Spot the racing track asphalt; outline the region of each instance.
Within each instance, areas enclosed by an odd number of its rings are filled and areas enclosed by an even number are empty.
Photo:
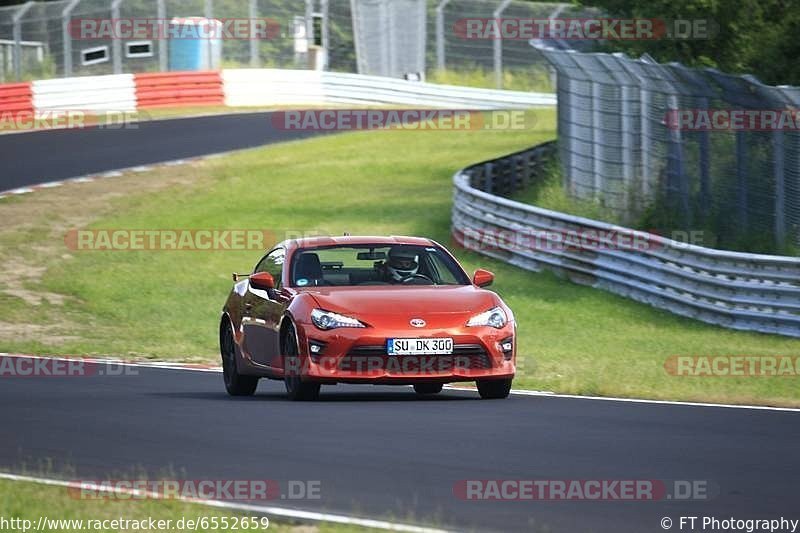
[[[44,130],[0,135],[0,191],[9,190],[74,177],[124,168],[150,164],[310,137],[314,132],[278,130],[272,126],[270,112],[260,112],[138,122],[134,128],[114,129],[99,128]]]
[[[281,383],[263,381],[255,398],[228,399],[218,374],[141,368],[136,376],[0,379],[0,469],[10,473],[53,459],[52,475],[76,469],[69,477],[130,477],[141,468],[161,477],[168,468],[188,479],[234,479],[321,480],[321,501],[269,502],[281,506],[433,524],[460,530],[588,533],[661,531],[660,518],[684,515],[750,518],[775,518],[797,512],[798,443],[800,439],[799,413],[518,396],[502,401],[478,401],[474,392],[447,391],[432,400],[419,400],[409,388],[325,386],[320,403],[285,402]],[[1,190],[116,169],[306,137],[307,133],[278,132],[271,128],[267,112],[141,123],[137,130],[68,130],[0,135]],[[624,479],[707,480],[719,487],[719,495],[709,501],[607,502],[511,502],[461,501],[454,496],[453,484],[464,479]]]
[[[282,383],[261,381],[256,397],[236,400],[225,395],[220,373],[139,368],[137,376],[0,378],[0,469],[10,473],[52,459],[51,474],[73,470],[66,479],[141,479],[141,470],[163,478],[167,471],[182,479],[273,479],[284,487],[288,480],[321,481],[320,501],[271,501],[270,505],[413,522],[421,521],[460,531],[615,532],[658,532],[663,515],[676,520],[680,515],[749,518],[797,517],[798,413],[521,396],[499,401],[480,401],[475,392],[447,391],[431,399],[419,399],[408,387],[324,386],[319,403],[293,403],[284,399]],[[460,501],[453,494],[454,483],[464,479],[585,479],[706,480],[719,487],[719,495],[707,501],[551,502]]]

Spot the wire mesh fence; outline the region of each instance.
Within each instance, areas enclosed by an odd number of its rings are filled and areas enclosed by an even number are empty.
[[[58,0],[54,1],[32,1],[15,6],[0,8],[0,81],[20,81],[64,76],[175,70],[173,54],[178,44],[157,31],[140,36],[118,31],[133,21],[144,21],[164,27],[193,18],[217,20],[268,20],[276,29],[266,38],[222,38],[218,44],[220,58],[204,63],[212,67],[248,67],[319,68],[335,71],[401,77],[411,74],[431,79],[489,87],[537,90],[550,90],[552,74],[544,58],[523,40],[468,39],[458,33],[457,26],[465,20],[477,18],[546,18],[556,16],[577,16],[588,11],[564,3],[503,0]],[[82,24],[94,21],[96,33],[84,34]],[[321,57],[315,56],[315,49],[321,50]]]
[[[752,251],[785,250],[788,245],[800,243],[800,137],[796,110],[800,105],[800,91],[795,88],[765,86],[752,76],[733,76],[710,69],[692,69],[679,64],[659,64],[648,57],[632,59],[620,54],[581,53],[540,46],[539,50],[558,71],[558,102],[559,156],[564,171],[565,185],[572,197],[600,202],[626,223],[638,220],[666,230],[703,229],[714,246]]]

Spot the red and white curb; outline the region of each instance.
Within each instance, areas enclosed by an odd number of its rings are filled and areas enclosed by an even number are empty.
[[[713,408],[739,409],[788,412],[800,412],[800,408],[729,404],[668,400],[661,400],[638,398],[630,398],[603,396],[588,396],[558,393],[550,391],[511,389],[511,395],[534,397],[629,403],[672,406],[683,406]],[[0,357],[12,357],[42,359],[54,359],[67,361],[77,359],[84,362],[99,364],[170,370],[222,373],[221,366],[216,365],[159,361],[127,361],[113,358],[75,357],[17,354],[4,353],[0,352]],[[456,385],[444,385],[445,390],[476,392],[476,388],[472,386]]]
[[[225,501],[178,497],[173,499],[193,504],[228,510],[266,515],[270,517],[282,518],[292,521],[339,524],[391,531],[414,533],[450,533],[445,530],[365,518],[354,517],[338,514],[325,513],[272,506],[265,506]],[[119,494],[130,496],[145,496],[152,499],[161,499],[161,495],[153,492],[134,489],[126,489],[97,484],[78,483],[56,479],[11,474],[0,472],[0,479],[67,488],[79,488],[86,489],[96,492]]]

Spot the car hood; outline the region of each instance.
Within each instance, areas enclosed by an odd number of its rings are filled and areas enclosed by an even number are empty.
[[[355,313],[360,316],[407,315],[423,313],[428,316],[440,314],[469,315],[482,312],[498,304],[498,297],[492,292],[468,285],[466,286],[390,286],[344,287],[333,288],[325,287],[315,287],[302,290],[313,296],[320,308],[334,312],[347,313]]]

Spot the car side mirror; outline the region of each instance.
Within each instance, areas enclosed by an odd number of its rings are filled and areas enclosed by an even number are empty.
[[[275,283],[272,275],[267,272],[260,272],[250,276],[249,281],[252,288],[263,290],[269,290],[274,289]]]
[[[479,269],[475,271],[473,278],[473,284],[479,287],[486,287],[492,284],[494,280],[494,274],[487,270]]]

